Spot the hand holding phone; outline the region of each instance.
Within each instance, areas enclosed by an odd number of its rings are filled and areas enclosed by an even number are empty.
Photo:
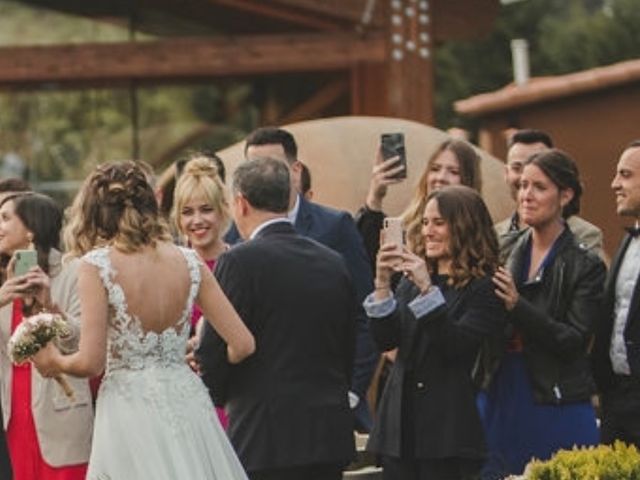
[[[37,254],[36,250],[30,249],[25,249],[23,250],[16,250],[14,254],[15,258],[14,271],[14,276],[20,276],[26,274],[32,268],[37,266]]]
[[[393,168],[403,167],[398,172],[391,177],[395,179],[403,179],[407,178],[407,169],[406,154],[404,138],[404,133],[386,133],[381,135],[381,150],[383,159],[387,160],[394,157],[398,157],[398,161],[394,164]]]
[[[400,250],[404,244],[404,235],[402,219],[399,217],[386,217],[383,222],[384,238],[384,243],[393,243],[397,245]]]

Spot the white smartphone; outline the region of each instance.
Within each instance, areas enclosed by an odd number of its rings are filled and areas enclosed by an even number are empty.
[[[400,249],[404,244],[404,233],[402,219],[398,217],[386,217],[383,222],[384,238],[384,243],[396,243]]]
[[[16,250],[14,254],[16,260],[14,266],[14,274],[18,276],[26,274],[29,270],[37,265],[37,254],[36,250],[30,249],[26,249],[24,250]]]

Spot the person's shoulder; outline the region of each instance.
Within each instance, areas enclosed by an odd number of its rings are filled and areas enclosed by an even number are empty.
[[[577,234],[578,231],[585,231],[602,233],[602,231],[599,227],[580,217],[575,214],[567,219],[567,223],[574,234]]]
[[[302,208],[306,208],[310,212],[316,215],[321,216],[325,218],[330,220],[339,221],[345,218],[354,219],[349,212],[331,207],[307,200],[303,200],[301,204]]]
[[[498,222],[494,224],[494,231],[495,229],[497,235],[503,235],[507,233],[508,232],[512,222],[512,217],[510,216],[503,220]]]
[[[592,251],[602,258],[607,258],[603,251],[603,234],[600,228],[580,217],[574,215],[567,219],[567,224],[574,236],[576,242],[582,249]]]
[[[585,238],[596,237],[602,237],[602,230],[597,226],[581,217],[574,215],[567,219],[567,223],[569,227],[573,233],[577,238],[581,240]]]
[[[573,236],[573,240],[567,249],[565,249],[565,256],[570,255],[583,270],[589,270],[593,268],[601,268],[606,270],[606,264],[599,254],[589,245],[582,240],[576,233],[572,231]]]
[[[486,275],[472,277],[465,285],[462,290],[465,290],[471,292],[476,292],[489,293],[494,291],[495,287],[491,275],[486,274]]]

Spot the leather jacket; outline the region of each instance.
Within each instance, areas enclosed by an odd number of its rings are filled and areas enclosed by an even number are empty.
[[[587,355],[593,339],[593,333],[598,317],[606,273],[605,263],[596,255],[577,244],[568,226],[554,244],[555,257],[530,280],[523,281],[527,274],[523,273],[530,242],[531,232],[526,233],[517,242],[506,264],[513,274],[520,296],[515,306],[508,314],[510,324],[522,335],[524,356],[536,402],[558,404],[587,400],[594,393],[595,388]]]

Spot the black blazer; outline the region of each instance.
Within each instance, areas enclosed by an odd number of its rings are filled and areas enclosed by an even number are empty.
[[[208,323],[197,354],[204,370],[203,379],[219,403],[224,403],[230,420],[228,434],[245,468],[249,471],[323,463],[346,464],[352,458],[354,450],[353,421],[347,398],[352,370],[355,338],[355,295],[351,279],[342,259],[338,254],[314,241],[297,234],[289,222],[280,222],[268,226],[254,239],[238,245],[220,257],[214,271],[223,290],[256,338],[256,353],[240,364],[226,369],[225,344]]]
[[[611,388],[614,375],[613,369],[609,353],[614,322],[615,291],[617,279],[622,261],[631,240],[628,234],[623,240],[614,258],[605,285],[602,312],[596,327],[596,336],[592,358],[592,365],[596,382],[600,392],[605,393]],[[627,350],[627,357],[632,375],[640,380],[640,277],[636,281],[624,332],[624,337]]]
[[[317,241],[338,253],[343,257],[354,283],[357,305],[356,316],[357,326],[355,363],[351,388],[364,400],[380,354],[376,349],[370,334],[365,313],[361,306],[363,300],[373,288],[372,270],[369,264],[362,239],[349,212],[337,210],[306,200],[300,196],[299,209],[294,228],[299,234]],[[228,243],[235,244],[240,241],[239,233],[233,224],[225,238]]]
[[[370,320],[373,335],[380,348],[385,351],[398,346],[398,353],[384,391],[368,446],[369,450],[397,458],[404,454],[418,458],[457,458],[482,459],[485,453],[484,433],[476,405],[476,390],[472,378],[472,372],[482,342],[490,337],[499,336],[505,324],[505,311],[503,303],[494,293],[495,288],[490,277],[470,281],[459,290],[441,284],[446,304],[417,319],[407,305],[420,293],[414,284],[403,278],[398,287],[396,295],[398,306],[390,316]],[[410,394],[415,418],[408,423],[414,432],[403,431],[402,410]],[[401,437],[411,435],[416,452],[401,452]]]

